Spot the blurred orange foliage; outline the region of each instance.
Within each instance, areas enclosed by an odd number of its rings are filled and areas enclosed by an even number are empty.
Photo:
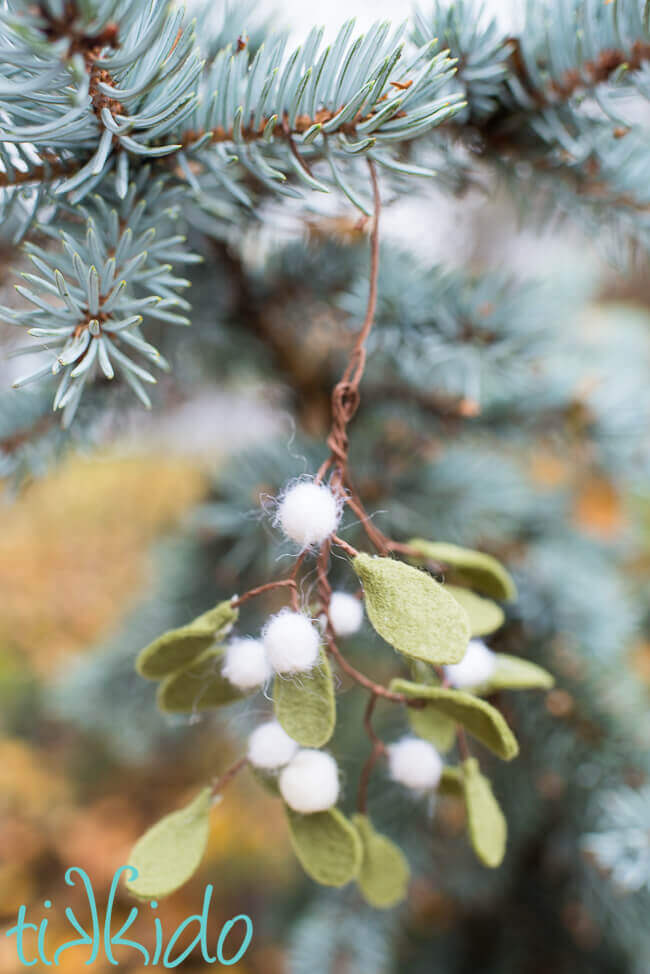
[[[26,655],[38,673],[49,673],[66,653],[82,651],[97,641],[110,624],[137,597],[146,575],[148,546],[155,535],[173,525],[183,512],[205,492],[205,475],[187,461],[176,458],[95,456],[89,460],[73,456],[45,479],[33,483],[17,501],[0,511],[0,590],[3,594],[0,616],[0,644]]]

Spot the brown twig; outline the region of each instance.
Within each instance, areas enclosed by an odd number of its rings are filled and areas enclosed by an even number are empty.
[[[0,440],[0,452],[7,454],[11,454],[25,444],[31,442],[34,438],[43,434],[49,430],[56,421],[52,414],[48,414],[39,418],[32,426],[27,429],[20,430]]]
[[[328,576],[328,568],[331,545],[331,539],[327,539],[322,546],[319,555],[317,562],[317,573],[319,596],[322,608],[329,621],[329,607],[332,591]]]
[[[287,139],[306,133],[315,124],[324,124],[332,120],[336,115],[338,110],[323,109],[316,112],[313,117],[306,114],[301,115],[296,118],[293,128],[289,128],[288,124],[278,124],[272,135]],[[209,133],[212,144],[234,141],[233,128],[226,129],[222,126],[217,126],[212,129],[189,129],[182,133],[178,141],[186,148]],[[264,116],[257,127],[251,123],[241,126],[240,140],[250,143],[262,140],[267,125],[270,120],[268,116]],[[349,136],[354,136],[357,131],[357,126],[371,118],[376,114],[374,110],[366,115],[359,114],[353,119],[341,125],[337,130]],[[392,118],[404,117],[406,112],[399,111]]]
[[[457,737],[459,753],[463,761],[464,761],[471,757],[471,753],[466,731],[461,725],[457,725]]]
[[[215,796],[219,794],[237,775],[248,763],[248,757],[244,756],[239,759],[218,778],[212,783],[212,795]]]
[[[294,582],[294,586],[291,591],[291,604],[294,611],[299,611],[299,602],[297,580],[300,568],[305,559],[307,552],[303,550],[296,560],[289,579]]]
[[[327,649],[340,667],[351,679],[378,697],[398,703],[412,705],[416,701],[412,701],[403,694],[391,691],[382,685],[374,681],[350,664],[341,653],[328,626],[326,637]]]
[[[360,814],[365,814],[367,809],[367,797],[369,782],[375,766],[379,758],[386,753],[386,747],[384,743],[375,732],[372,726],[372,717],[378,698],[374,692],[370,697],[364,715],[364,726],[372,745],[370,754],[363,767],[360,775],[357,800],[357,808]]]
[[[382,554],[387,554],[390,549],[391,543],[389,539],[374,524],[366,511],[358,495],[350,486],[349,481],[346,477],[346,482],[349,488],[349,492],[346,499],[348,505],[356,514],[363,529],[371,543]]]
[[[349,439],[347,429],[359,406],[360,400],[359,388],[364,372],[366,360],[366,342],[374,323],[377,301],[379,270],[380,242],[379,228],[381,209],[381,199],[375,165],[372,160],[368,160],[374,201],[373,223],[370,237],[371,241],[369,292],[365,315],[341,379],[332,390],[332,424],[327,440],[330,454],[316,474],[316,481],[320,482],[328,471],[332,470],[330,478],[330,487],[339,493],[343,500],[359,517],[371,543],[383,553],[387,552],[386,539],[372,524],[350,482],[348,467]],[[350,553],[351,547],[337,539],[341,546]]]
[[[84,163],[77,160],[62,160],[54,159],[48,162],[33,167],[27,171],[21,171],[15,168],[12,174],[6,171],[0,172],[0,188],[7,188],[34,183],[41,183],[73,175]]]
[[[633,43],[629,51],[618,49],[609,49],[601,51],[595,59],[585,62],[577,69],[569,69],[558,79],[551,80],[545,90],[537,88],[529,75],[518,38],[510,38],[509,42],[511,46],[510,63],[512,70],[524,88],[539,108],[565,101],[581,90],[608,81],[615,72],[624,65],[630,70],[637,70],[650,59],[650,43],[638,40]]]
[[[241,596],[231,600],[231,606],[235,609],[250,599],[259,595],[266,591],[282,587],[290,587],[295,590],[298,587],[294,578],[286,579],[270,582],[257,587],[248,591]]]
[[[282,129],[288,143],[290,151],[300,166],[309,177],[314,178],[310,168],[304,157],[300,153],[295,143],[294,137],[289,126],[288,117],[286,113],[283,118]]]
[[[348,554],[353,558],[359,555],[359,551],[337,535],[332,535],[331,539],[333,543],[340,547]]]
[[[457,722],[456,726],[458,747],[462,760],[468,759],[471,755],[467,734],[465,728]],[[446,688],[450,686],[450,680],[442,666],[435,666],[434,668],[441,682],[441,687]]]

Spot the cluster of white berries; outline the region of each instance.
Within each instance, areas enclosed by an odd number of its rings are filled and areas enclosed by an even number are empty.
[[[226,648],[222,673],[236,687],[246,691],[266,684],[273,674],[290,675],[309,671],[318,663],[322,636],[313,619],[305,613],[286,608],[270,618],[263,629],[260,639],[240,638],[232,640]],[[248,739],[248,760],[252,766],[265,772],[278,773],[278,788],[287,805],[296,812],[308,814],[327,810],[336,804],[339,796],[339,771],[335,759],[324,751],[301,748],[284,730],[278,721],[272,720],[257,727]],[[337,529],[341,518],[342,502],[326,485],[303,479],[284,491],[277,506],[275,520],[286,536],[304,549],[322,545]],[[328,609],[329,619],[334,633],[342,638],[358,631],[363,621],[363,607],[359,599],[345,592],[333,592]]]
[[[440,756],[436,750],[429,742],[413,736],[407,736],[388,747],[388,762],[390,774],[393,780],[415,791],[424,792],[434,790],[440,781],[444,765]],[[475,639],[470,641],[464,657],[458,664],[451,664],[444,667],[445,674],[451,685],[457,688],[475,688],[487,682],[494,672],[497,660],[495,655],[482,640]]]
[[[245,692],[266,684],[273,674],[291,674],[309,671],[318,662],[320,643],[320,634],[310,617],[303,613],[285,609],[270,618],[262,633],[261,639],[247,638],[233,639],[226,647],[222,669],[223,675],[235,686]]]
[[[468,689],[478,687],[488,682],[495,670],[497,661],[496,656],[481,639],[473,639],[469,643],[465,654],[459,663],[445,666],[444,671],[451,685],[459,689]]]
[[[240,689],[246,691],[262,686],[275,674],[286,675],[307,672],[318,663],[321,639],[319,632],[310,616],[302,612],[285,609],[269,619],[262,632],[261,639],[243,638],[232,640],[226,650],[222,672],[231,683]],[[341,517],[342,501],[325,485],[310,479],[300,481],[287,488],[280,498],[276,513],[276,521],[286,535],[304,548],[322,544],[337,528]],[[358,599],[344,592],[334,592],[331,597],[329,616],[335,634],[344,637],[352,634],[360,628],[363,620],[363,607]]]
[[[302,749],[283,729],[277,721],[273,720],[256,727],[248,739],[248,760],[252,766],[266,772],[278,772],[278,786],[283,799],[290,808],[303,815],[327,810],[336,804],[340,791],[338,766],[331,754],[315,749]],[[392,779],[408,788],[418,792],[432,791],[438,786],[443,770],[443,760],[430,743],[414,736],[407,736],[388,747],[389,772]]]
[[[286,489],[281,496],[276,510],[275,521],[287,537],[304,548],[322,545],[336,530],[340,522],[342,510],[342,501],[326,485],[317,483],[313,480],[302,480]]]
[[[244,691],[248,691],[266,684],[273,674],[288,675],[309,671],[318,663],[321,639],[319,631],[309,615],[285,608],[268,620],[260,639],[248,638],[233,639],[226,648],[222,670],[224,676],[235,686]],[[340,636],[350,635],[359,629],[363,620],[363,610],[361,601],[345,592],[334,592],[331,598],[329,613],[334,632]]]
[[[304,613],[286,608],[269,619],[259,638],[235,638],[226,648],[223,675],[242,691],[264,686],[273,674],[288,675],[309,671],[318,663],[321,635],[312,618]],[[310,814],[327,810],[336,804],[339,796],[339,771],[335,759],[324,751],[300,748],[275,719],[253,730],[248,742],[248,759],[251,765],[265,772],[277,773],[280,792],[288,807],[302,814]],[[323,544],[337,529],[341,516],[341,502],[328,487],[313,480],[302,480],[285,490],[277,505],[276,522],[286,536],[304,549]],[[444,766],[442,758],[428,741],[408,735],[387,748],[388,770],[393,780],[419,793],[431,792],[439,785]],[[470,641],[464,657],[459,663],[443,667],[449,683],[456,688],[473,688],[488,682],[496,667],[496,656],[480,639]],[[336,636],[347,637],[358,631],[363,621],[362,600],[339,590],[332,594],[328,610],[330,624]]]
[[[248,739],[248,759],[253,766],[264,771],[279,771],[278,786],[283,799],[291,809],[302,814],[309,814],[327,810],[336,804],[339,794],[339,776],[337,763],[327,752],[311,749],[299,749],[298,745],[283,729],[277,721],[270,721],[256,728]]]

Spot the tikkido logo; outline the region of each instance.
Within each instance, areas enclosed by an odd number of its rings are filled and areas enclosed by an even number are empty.
[[[138,872],[133,866],[123,866],[113,875],[103,923],[101,923],[91,880],[82,868],[70,867],[65,874],[65,883],[73,888],[79,881],[84,888],[90,914],[87,926],[82,925],[69,905],[65,910],[66,921],[79,937],[60,945],[53,953],[48,948],[48,915],[36,923],[27,921],[27,906],[19,906],[16,925],[6,931],[6,936],[16,938],[16,951],[20,963],[26,967],[33,967],[39,962],[46,967],[59,966],[63,955],[69,950],[84,951],[88,955],[83,963],[86,967],[99,960],[100,951],[107,962],[117,966],[121,963],[114,955],[114,948],[128,948],[142,954],[142,966],[161,966],[168,969],[178,967],[199,947],[204,963],[231,967],[243,958],[251,943],[254,927],[249,916],[241,914],[232,918],[221,927],[213,956],[210,952],[208,942],[208,920],[214,886],[206,885],[201,913],[191,915],[180,923],[166,943],[160,918],[153,913],[155,947],[152,954],[141,942],[123,938],[142,911],[134,906],[120,929],[114,933],[112,929],[114,903],[120,878],[124,873],[131,882],[137,878]],[[180,938],[193,928],[197,931],[191,942],[177,953]],[[159,905],[152,899],[148,904],[149,910],[155,911]],[[50,900],[44,900],[44,908],[49,911],[54,907]],[[131,966],[134,960],[132,956],[121,961]]]

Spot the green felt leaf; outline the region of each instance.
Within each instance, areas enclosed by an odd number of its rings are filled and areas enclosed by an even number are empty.
[[[426,572],[392,559],[359,554],[353,561],[353,566],[363,584],[367,614],[375,630],[399,652],[432,664],[456,663],[462,658],[471,635],[467,615],[454,598]]]
[[[320,664],[308,672],[286,677],[275,676],[273,693],[275,716],[287,734],[303,747],[312,748],[321,748],[331,739],[336,723],[336,711],[334,687],[331,669],[327,657],[321,651]]]
[[[238,610],[232,607],[230,601],[225,601],[195,619],[183,627],[165,632],[139,653],[136,662],[136,668],[140,675],[149,679],[158,680],[173,673],[186,666],[215,642],[222,641],[238,618]]]
[[[459,797],[464,796],[464,790],[462,769],[457,767],[445,766],[442,773],[437,789],[438,794],[450,797]]]
[[[463,763],[463,782],[467,812],[469,837],[477,856],[487,866],[493,868],[500,866],[504,856],[507,836],[507,823],[499,805],[492,791],[490,782],[481,773],[476,759],[470,758]]]
[[[550,689],[555,683],[554,677],[546,670],[534,663],[527,660],[505,654],[496,653],[496,667],[486,687],[487,693],[503,689],[531,689],[535,688]]]
[[[358,885],[366,901],[372,906],[379,909],[391,908],[406,898],[410,872],[408,862],[400,849],[392,840],[376,831],[367,816],[359,814],[353,816],[352,821],[359,834],[363,850],[363,856],[358,879]]]
[[[423,560],[432,561],[449,567],[453,576],[459,581],[464,582],[479,592],[495,599],[509,601],[516,599],[517,593],[514,581],[502,564],[494,557],[484,553],[445,542],[433,542],[416,538],[409,541],[408,545],[420,554]]]
[[[229,682],[221,673],[222,646],[205,651],[187,667],[165,678],[158,687],[157,700],[159,709],[166,712],[193,713],[225,705],[240,699],[246,694]]]
[[[297,813],[285,806],[288,819],[290,838],[293,849],[304,870],[309,876],[322,885],[338,887],[343,886],[357,877],[362,862],[362,849],[361,840],[356,830],[349,820],[336,808],[307,815]]]
[[[189,805],[164,817],[139,839],[132,850],[127,863],[138,870],[138,876],[127,883],[127,889],[136,896],[146,899],[161,898],[172,893],[190,879],[200,864],[207,844],[209,829],[209,816],[211,804],[211,788],[205,788]]]
[[[433,705],[427,705],[421,708],[408,708],[408,717],[411,728],[418,737],[428,741],[441,753],[446,753],[453,745],[456,738],[456,722],[445,715]]]
[[[467,614],[471,628],[471,636],[476,637],[486,635],[495,631],[503,624],[505,617],[503,610],[498,604],[475,594],[467,589],[451,585],[445,585],[443,589],[461,605]]]
[[[480,698],[464,691],[416,683],[400,679],[391,680],[390,688],[395,692],[402,693],[409,697],[430,700],[432,705],[443,714],[463,727],[473,736],[504,760],[510,760],[516,756],[519,750],[517,742],[501,713],[493,706]]]

